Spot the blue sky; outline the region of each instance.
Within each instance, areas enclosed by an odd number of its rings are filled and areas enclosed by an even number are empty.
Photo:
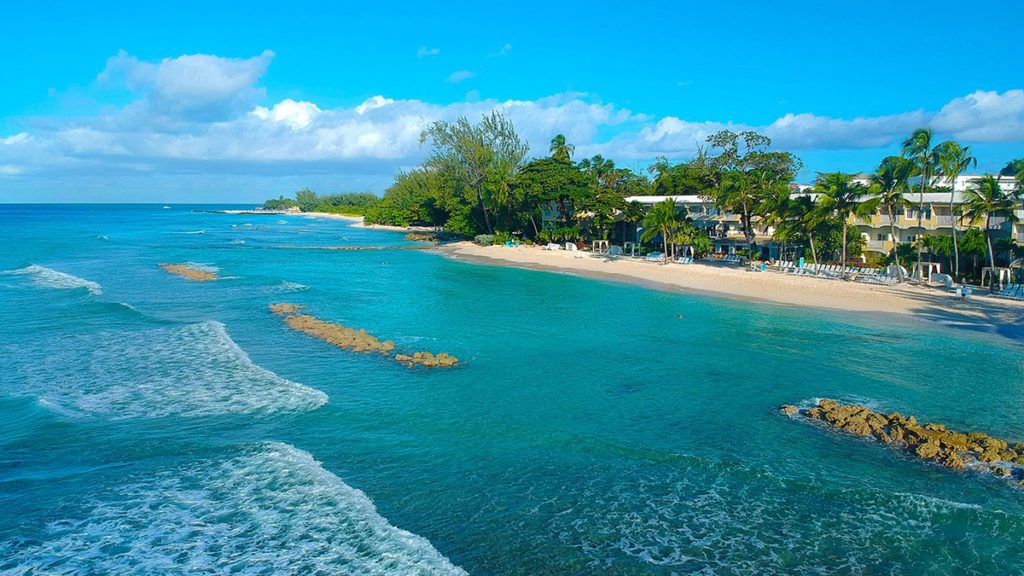
[[[1019,44],[1019,4],[1011,2],[962,3],[820,2],[642,3],[614,6],[575,2],[342,4],[219,3],[207,1],[145,6],[141,3],[21,2],[6,6],[0,29],[0,201],[256,201],[306,185],[325,192],[384,189],[397,169],[414,165],[424,156],[415,136],[426,122],[503,108],[540,155],[554,132],[565,132],[581,154],[601,153],[626,166],[644,166],[658,154],[686,160],[704,135],[725,126],[760,129],[805,160],[804,181],[820,170],[870,170],[906,132],[923,125],[973,146],[982,172],[997,170],[1011,158],[1024,156],[1024,87]]]

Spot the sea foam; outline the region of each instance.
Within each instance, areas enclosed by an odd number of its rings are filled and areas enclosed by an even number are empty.
[[[87,280],[79,277],[42,266],[32,264],[21,269],[5,271],[2,274],[13,275],[24,275],[29,277],[34,285],[38,287],[58,289],[75,289],[84,288],[92,295],[102,295],[102,288],[99,283]]]
[[[196,416],[237,413],[269,413],[313,410],[327,402],[327,396],[323,392],[283,378],[255,364],[231,338],[223,324],[213,320],[184,326],[127,331],[109,332],[69,339],[60,351],[25,366],[23,372],[28,377],[29,391],[66,412],[119,419],[138,417],[160,417],[173,415]]]
[[[48,525],[44,538],[26,547],[23,542],[0,542],[0,568],[9,567],[9,574],[67,573],[148,574],[234,574],[465,575],[424,538],[389,524],[367,496],[321,466],[310,454],[283,443],[266,443],[224,462],[201,460],[174,469],[130,477],[125,485],[104,489],[75,516]]]

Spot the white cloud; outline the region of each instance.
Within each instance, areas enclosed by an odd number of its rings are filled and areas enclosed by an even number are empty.
[[[440,48],[429,48],[422,45],[417,51],[417,58],[423,58],[433,56],[440,54]]]
[[[258,106],[251,112],[256,118],[285,124],[296,130],[306,129],[322,111],[315,104],[308,102],[299,102],[289,99],[280,102],[270,109]]]
[[[26,143],[30,138],[29,134],[25,132],[21,132],[7,137],[0,138],[0,145],[9,146]]]
[[[458,70],[449,75],[446,79],[446,82],[453,83],[458,83],[473,77],[476,75],[472,71],[466,70]]]
[[[394,100],[386,98],[380,95],[376,95],[369,98],[355,108],[356,113],[361,115],[367,112],[367,111],[383,107],[394,103]]]
[[[146,114],[157,113],[171,116],[212,120],[224,118],[255,101],[263,93],[254,85],[264,74],[274,56],[272,51],[265,51],[259,56],[247,59],[239,59],[200,54],[168,58],[156,63],[141,61],[122,50],[108,60],[106,66],[96,79],[100,84],[121,85],[144,96],[137,104]]]
[[[487,55],[490,57],[498,57],[505,56],[511,53],[512,49],[512,45],[509,43],[505,43],[497,52]]]
[[[844,119],[805,113],[789,113],[765,125],[687,120],[675,116],[653,117],[608,103],[586,93],[566,93],[530,100],[482,99],[477,91],[468,91],[465,101],[445,104],[375,95],[354,106],[324,108],[311,101],[287,99],[267,103],[258,85],[273,55],[269,52],[250,59],[230,59],[213,56],[186,56],[154,62],[143,62],[122,52],[108,60],[99,83],[126,87],[136,95],[133,102],[92,117],[49,117],[29,119],[26,129],[0,138],[0,173],[19,179],[132,175],[169,178],[176,174],[237,175],[263,174],[283,178],[336,174],[343,181],[358,174],[360,181],[386,182],[398,166],[413,166],[427,154],[418,142],[421,131],[433,120],[476,119],[495,108],[504,111],[538,156],[546,152],[549,138],[561,132],[576,146],[578,158],[598,153],[622,161],[647,161],[658,155],[689,158],[709,135],[723,128],[758,130],[772,137],[777,146],[798,152],[806,150],[871,148],[891,145],[915,128],[931,124],[942,138],[952,137],[966,141],[1024,141],[1024,90],[973,93],[951,101],[936,113],[919,110],[885,116]]]
[[[1015,89],[1000,93],[993,91],[978,91],[960,98],[955,98],[943,107],[931,122],[937,131],[955,134],[957,138],[972,141],[988,141],[993,142],[1021,140],[1024,134],[1024,89]]]

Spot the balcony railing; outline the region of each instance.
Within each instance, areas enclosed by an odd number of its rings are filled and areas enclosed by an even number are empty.
[[[885,241],[877,240],[866,240],[866,249],[880,251],[885,249]]]

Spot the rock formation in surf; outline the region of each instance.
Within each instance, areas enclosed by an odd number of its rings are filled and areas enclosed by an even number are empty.
[[[163,263],[159,266],[170,273],[195,281],[210,281],[217,280],[218,276],[215,273],[186,264],[173,264]]]
[[[300,313],[304,306],[286,303],[274,303],[269,305],[270,311],[279,316],[292,328],[344,349],[362,353],[380,353],[408,366],[420,365],[426,367],[452,367],[458,365],[458,359],[446,353],[434,354],[427,352],[416,352],[410,355],[402,354],[395,354],[395,343],[388,340],[383,341],[360,329],[355,329],[321,320],[311,315]]]
[[[458,236],[448,232],[410,232],[405,235],[405,240],[415,241],[437,243],[452,241],[458,239]]]
[[[898,413],[883,414],[875,412],[862,405],[843,405],[831,399],[821,399],[815,407],[803,409],[793,405],[782,405],[779,411],[788,416],[801,416],[824,422],[833,427],[856,436],[873,438],[896,449],[901,449],[923,460],[933,461],[951,469],[961,471],[968,468],[990,472],[1000,477],[1015,480],[1024,488],[1024,443],[1011,443],[980,432],[966,433],[948,430],[945,425],[929,423],[922,424],[913,416],[904,416]]]

